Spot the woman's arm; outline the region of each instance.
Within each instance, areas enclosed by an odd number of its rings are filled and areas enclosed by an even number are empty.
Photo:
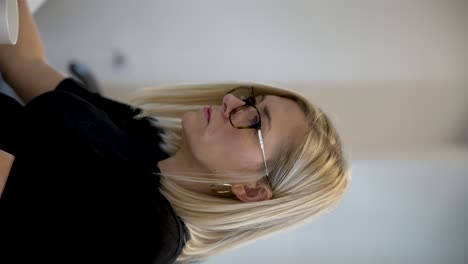
[[[19,30],[18,41],[16,45],[0,45],[0,70],[4,79],[25,103],[29,102],[33,98],[48,91],[54,90],[57,85],[65,78],[62,74],[47,64],[45,53],[36,24],[29,10],[26,0],[18,0],[19,16]]]

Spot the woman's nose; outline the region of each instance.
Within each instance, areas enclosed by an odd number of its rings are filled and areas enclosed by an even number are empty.
[[[229,118],[231,111],[240,106],[245,104],[246,103],[239,99],[235,96],[231,94],[226,94],[223,98],[223,102],[224,116],[227,118]]]

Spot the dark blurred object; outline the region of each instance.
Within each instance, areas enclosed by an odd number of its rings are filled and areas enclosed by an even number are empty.
[[[100,94],[101,90],[96,80],[96,79],[87,66],[82,63],[75,61],[73,61],[69,63],[69,71],[80,81],[84,84],[84,88],[91,92]]]
[[[115,47],[112,51],[112,64],[115,69],[119,69],[125,67],[127,64],[127,57],[124,52],[116,48]]]

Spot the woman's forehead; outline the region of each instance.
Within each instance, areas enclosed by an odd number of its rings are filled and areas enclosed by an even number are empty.
[[[306,124],[305,115],[298,104],[291,99],[286,98],[274,95],[264,95],[264,96],[259,105],[262,112],[265,106],[267,106],[270,113],[271,121],[270,125],[271,127],[270,131],[265,136],[265,144],[269,143],[275,145],[281,144],[283,141],[302,135],[306,129]]]

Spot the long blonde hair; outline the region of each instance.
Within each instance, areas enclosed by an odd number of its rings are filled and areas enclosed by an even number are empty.
[[[351,180],[351,173],[344,155],[340,139],[335,128],[325,113],[319,108],[311,104],[307,99],[295,92],[258,83],[212,83],[210,84],[186,84],[140,89],[132,94],[130,102],[144,110],[139,117],[151,116],[157,119],[156,125],[165,131],[161,148],[170,155],[175,154],[180,147],[182,140],[182,131],[181,118],[186,111],[198,110],[204,106],[220,104],[225,93],[234,88],[241,86],[253,86],[256,93],[276,95],[286,97],[296,101],[304,112],[310,129],[304,137],[291,144],[285,144],[274,160],[267,160],[271,171],[269,175],[273,190],[273,198],[269,200],[245,203],[238,200],[212,196],[193,192],[184,188],[169,180],[171,177],[194,182],[209,182],[218,183],[226,179],[226,175],[211,175],[207,176],[191,174],[177,175],[161,175],[161,192],[171,204],[178,215],[184,222],[190,237],[186,242],[181,254],[175,263],[186,263],[204,260],[209,257],[249,244],[255,241],[301,225],[314,219],[336,207],[346,191]],[[245,176],[260,179],[260,174]],[[244,181],[246,177],[237,177],[239,182]],[[237,181],[230,178],[230,183]]]

